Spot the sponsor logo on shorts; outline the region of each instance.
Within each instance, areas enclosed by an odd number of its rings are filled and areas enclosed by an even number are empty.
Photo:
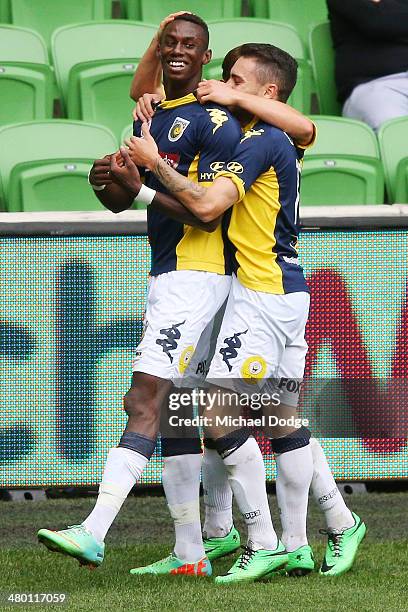
[[[206,359],[198,363],[195,374],[196,373],[197,374],[207,375],[209,370],[209,368],[207,364],[207,360]]]
[[[278,384],[278,388],[281,389],[285,389],[289,392],[299,394],[301,389],[302,381],[294,379],[285,378],[281,378]]]
[[[224,339],[224,344],[227,346],[222,348],[219,351],[223,358],[223,360],[227,366],[229,371],[231,371],[232,367],[229,360],[235,359],[238,354],[238,349],[240,349],[242,345],[241,340],[238,338],[242,335],[247,333],[248,329],[244,331],[235,333],[233,336]]]
[[[255,355],[250,357],[245,360],[241,368],[241,374],[245,382],[249,384],[256,384],[258,381],[263,379],[266,373],[267,367],[266,362],[263,357],[259,355]]]
[[[177,324],[173,324],[170,328],[164,328],[160,330],[160,334],[165,336],[164,340],[163,338],[156,339],[156,344],[163,347],[163,352],[168,356],[171,363],[173,363],[173,356],[170,352],[175,350],[178,347],[177,340],[180,340],[181,334],[178,328],[184,324],[185,324],[185,320]]]
[[[180,117],[176,117],[172,125],[169,130],[168,139],[170,142],[174,142],[180,139],[186,129],[191,122]]]
[[[188,367],[189,364],[194,353],[195,349],[193,345],[190,345],[184,349],[181,354],[179,360],[179,369],[181,374],[185,374],[184,373]]]

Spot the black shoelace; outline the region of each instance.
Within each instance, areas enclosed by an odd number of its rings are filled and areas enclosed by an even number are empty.
[[[246,567],[251,560],[253,556],[256,552],[247,546],[242,546],[243,551],[244,551],[241,555],[239,560],[238,567],[241,569],[246,569]]]
[[[338,532],[332,532],[322,529],[318,531],[320,533],[328,536],[329,542],[334,553],[334,557],[339,557],[341,554],[341,541],[343,533],[342,532],[336,533]]]

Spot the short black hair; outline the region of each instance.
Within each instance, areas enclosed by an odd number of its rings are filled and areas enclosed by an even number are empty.
[[[207,50],[209,46],[209,31],[208,26],[204,20],[199,16],[192,13],[186,13],[175,17],[173,21],[180,20],[187,21],[195,24],[201,27],[204,33],[205,50]]]
[[[260,83],[275,82],[278,86],[278,99],[283,102],[286,102],[295,86],[297,78],[297,70],[298,66],[297,62],[290,54],[275,46],[270,44],[258,43],[247,43],[240,46],[239,51],[239,57],[246,57],[255,59],[258,65],[257,74]]]

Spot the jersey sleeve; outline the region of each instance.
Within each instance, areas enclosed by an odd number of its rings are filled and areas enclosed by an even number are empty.
[[[204,107],[205,113],[203,114],[200,138],[200,153],[198,154],[196,163],[197,181],[201,183],[211,183],[218,171],[224,168],[231,157],[238,142],[241,136],[241,130],[237,120],[230,115],[227,111],[217,107],[211,108]]]
[[[141,128],[142,126],[142,122],[138,119],[133,122],[133,136],[138,137],[142,137],[142,132]],[[143,183],[145,182],[144,181],[146,170],[145,168],[138,166],[138,170]]]
[[[267,134],[262,130],[252,130],[243,135],[228,163],[225,165],[225,169],[217,173],[215,178],[222,176],[229,178],[233,181],[238,190],[240,201],[258,177],[270,167],[271,163],[271,148]]]

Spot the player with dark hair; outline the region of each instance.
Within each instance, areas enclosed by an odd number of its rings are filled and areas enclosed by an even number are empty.
[[[309,302],[308,290],[297,257],[296,244],[299,227],[298,213],[300,170],[303,151],[282,131],[240,112],[240,121],[248,124],[232,159],[216,177],[214,183],[208,189],[182,178],[159,159],[154,143],[145,126],[143,140],[133,138],[128,143],[133,160],[156,174],[164,185],[187,207],[203,221],[211,221],[233,205],[228,235],[236,250],[236,271],[208,379],[218,387],[244,392],[255,380],[261,388],[268,379],[300,381],[303,376],[304,364],[307,347],[304,338]],[[249,44],[241,46],[239,58],[231,70],[229,85],[245,92],[277,100],[286,100],[296,80],[296,62],[284,52],[271,45]],[[288,482],[293,476],[293,453],[297,454],[297,466],[302,472],[296,499],[299,515],[306,516],[308,490],[312,477],[312,453],[309,442],[310,433],[303,428],[276,439],[273,444],[277,457],[278,471]],[[350,517],[353,524],[331,535],[325,561],[327,574],[339,574],[349,568],[366,528],[356,515]],[[266,573],[267,555],[250,540],[244,552],[225,577],[217,577],[216,582],[232,582],[258,578]],[[215,448],[224,460],[231,486],[238,501],[251,496],[252,486],[243,487],[236,462],[237,452],[230,456],[225,448],[226,437],[218,429],[209,427],[207,433],[213,439]],[[299,384],[295,393],[287,387],[279,393],[288,416],[296,412]],[[341,547],[347,548],[347,554],[342,554]]]
[[[154,451],[159,425],[160,409],[167,397],[173,381],[181,378],[204,330],[210,324],[228,295],[231,278],[228,274],[229,263],[220,225],[210,232],[170,219],[152,206],[148,211],[148,231],[152,252],[152,265],[144,335],[139,345],[133,365],[132,385],[125,397],[124,406],[128,416],[128,423],[117,448],[110,449],[95,507],[82,524],[59,532],[39,530],[39,539],[49,548],[78,558],[81,563],[100,565],[104,555],[104,537],[130,490],[137,481]],[[228,112],[215,104],[200,105],[192,93],[200,82],[202,66],[210,60],[211,53],[208,49],[208,31],[202,19],[192,15],[180,15],[166,26],[160,38],[160,52],[166,98],[159,106],[152,121],[152,133],[159,144],[162,156],[179,172],[206,185],[214,174],[214,169],[230,158],[240,135],[240,126]],[[195,452],[186,457],[185,464],[189,476],[178,483],[173,480],[165,490],[170,510],[175,523],[178,547],[172,555],[160,562],[160,572],[209,576],[211,565],[203,550],[198,500],[198,493],[201,457]],[[247,431],[240,431],[238,440],[229,440],[229,456],[234,455],[240,467],[248,468],[248,456],[252,462],[252,473],[243,473],[243,487],[252,486],[252,494],[249,499],[239,498],[238,503],[243,514],[260,514],[255,522],[257,526],[257,544],[267,554],[269,571],[282,566],[287,560],[273,528],[266,494],[263,460],[258,446]],[[163,187],[153,173],[145,173],[145,185],[134,190],[132,181],[126,182],[127,167],[120,169],[116,155],[95,162],[90,174],[90,181],[102,203],[115,212],[128,208],[134,199],[166,205],[169,199],[155,192]],[[183,503],[177,503],[180,483],[184,493]],[[122,186],[112,180],[112,175],[123,178]],[[177,454],[189,452],[184,443]],[[169,440],[167,445],[178,444],[178,440]],[[135,134],[140,134],[140,126],[135,125]],[[128,162],[126,151],[122,150],[123,158]]]

